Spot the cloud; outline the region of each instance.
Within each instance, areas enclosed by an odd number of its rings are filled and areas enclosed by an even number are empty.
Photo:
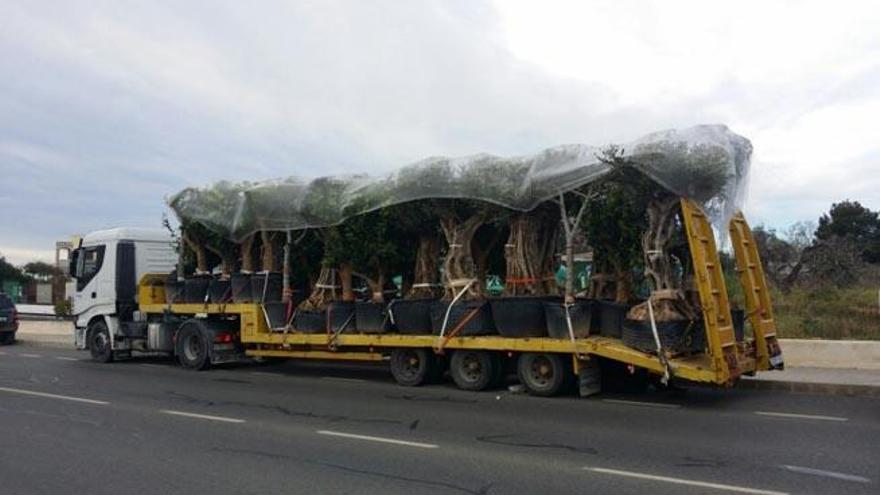
[[[879,150],[870,123],[880,100],[880,43],[878,9],[868,2],[843,9],[820,2],[710,5],[699,2],[540,3],[508,1],[482,4],[459,2],[109,2],[69,3],[3,2],[0,11],[0,173],[16,184],[0,193],[3,214],[23,221],[0,226],[0,252],[40,251],[71,234],[120,225],[159,226],[164,197],[184,187],[224,179],[257,179],[294,174],[311,176],[347,172],[382,172],[427,156],[476,153],[520,154],[563,143],[624,142],[656,129],[722,122],[754,140],[756,151],[748,213],[774,226],[815,217],[833,201],[851,196],[880,209],[875,173]]]

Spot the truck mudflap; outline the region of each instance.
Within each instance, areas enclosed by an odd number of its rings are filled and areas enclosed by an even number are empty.
[[[74,345],[77,350],[86,350],[87,347],[86,342],[86,336],[87,328],[83,327],[74,327]]]

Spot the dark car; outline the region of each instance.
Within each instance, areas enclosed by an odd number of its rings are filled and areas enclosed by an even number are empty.
[[[0,345],[11,344],[15,339],[15,335],[19,326],[19,318],[18,313],[12,300],[7,294],[0,293]]]

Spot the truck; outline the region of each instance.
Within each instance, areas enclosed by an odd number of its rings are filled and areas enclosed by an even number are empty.
[[[736,333],[712,223],[699,204],[683,197],[680,204],[699,297],[702,345],[697,351],[676,356],[663,350],[655,327],[656,351],[632,348],[618,338],[599,334],[573,335],[566,338],[532,337],[513,338],[496,335],[459,336],[455,329],[447,333],[414,335],[391,332],[377,334],[357,333],[329,329],[324,333],[303,333],[289,324],[279,326],[272,322],[268,305],[260,302],[178,302],[167,296],[165,282],[179,262],[168,232],[152,229],[123,228],[94,232],[78,240],[71,258],[71,273],[76,280],[74,303],[76,348],[89,351],[93,360],[106,363],[140,354],[173,356],[184,369],[205,370],[214,365],[252,359],[306,359],[386,362],[399,385],[418,386],[435,380],[447,371],[461,389],[482,390],[497,384],[506,371],[515,369],[520,382],[529,393],[539,396],[556,395],[576,383],[583,396],[600,392],[603,375],[619,369],[632,379],[678,381],[721,387],[733,387],[741,377],[784,367],[766,281],[756,245],[744,216],[737,212],[728,224],[730,242],[744,296],[744,311],[752,329],[751,336]]]

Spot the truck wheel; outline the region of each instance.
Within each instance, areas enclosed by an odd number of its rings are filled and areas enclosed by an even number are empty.
[[[476,391],[484,390],[491,386],[498,375],[499,360],[491,352],[481,351],[459,350],[454,352],[450,361],[450,375],[458,387],[464,390]]]
[[[15,332],[2,332],[0,335],[0,345],[9,345],[15,342]]]
[[[106,363],[113,361],[113,356],[112,345],[109,330],[103,320],[97,320],[89,325],[88,336],[88,345],[92,359],[97,362]]]
[[[390,360],[390,366],[393,377],[398,384],[405,386],[419,386],[428,382],[436,375],[438,368],[442,369],[438,364],[435,355],[427,349],[421,348],[397,348],[392,350]]]
[[[572,374],[564,359],[559,354],[525,353],[518,358],[518,375],[521,383],[531,395],[547,397],[556,395],[564,389],[570,381]]]
[[[195,370],[203,370],[208,368],[211,362],[210,355],[212,340],[208,331],[204,329],[200,323],[196,321],[190,320],[182,324],[178,330],[175,348],[177,359],[183,368]]]

